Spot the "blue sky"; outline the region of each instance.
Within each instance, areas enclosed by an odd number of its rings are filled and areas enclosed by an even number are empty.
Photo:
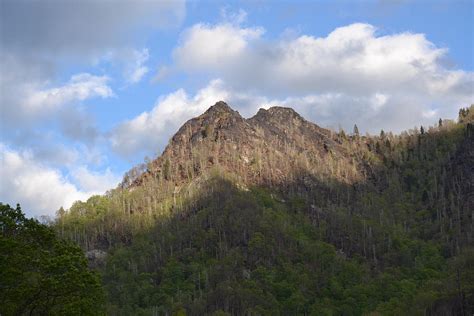
[[[324,127],[351,130],[355,122],[362,132],[377,133],[381,128],[397,132],[417,126],[434,124],[440,117],[455,119],[459,107],[474,103],[473,90],[474,1],[267,1],[263,0],[222,2],[212,1],[85,1],[69,2],[53,0],[33,1],[3,0],[1,4],[0,93],[0,201],[12,204],[19,202],[29,216],[53,215],[60,206],[69,207],[76,199],[86,199],[116,186],[125,172],[148,156],[152,158],[161,153],[169,138],[186,120],[201,113],[218,100],[224,100],[246,117],[252,116],[260,107],[290,106],[312,121]]]

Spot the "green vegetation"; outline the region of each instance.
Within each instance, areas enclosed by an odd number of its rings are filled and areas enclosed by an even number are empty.
[[[437,244],[412,238],[400,231],[386,232],[393,239],[390,249],[378,255],[377,264],[359,254],[350,257],[324,240],[319,229],[312,224],[302,209],[300,201],[277,202],[267,190],[255,188],[247,192],[236,189],[229,181],[214,179],[209,185],[209,194],[196,202],[193,210],[180,212],[145,232],[137,233],[130,245],[112,248],[104,271],[104,282],[110,297],[109,310],[112,314],[131,315],[146,315],[186,312],[193,315],[218,313],[263,315],[319,315],[358,315],[374,311],[383,314],[396,315],[408,313],[422,314],[439,299],[457,302],[460,286],[464,295],[473,295],[472,276],[468,279],[474,264],[474,254],[468,251],[451,263],[443,255]],[[457,268],[463,276],[461,285],[456,276]],[[380,233],[374,231],[374,237],[378,238]]]
[[[8,205],[0,204],[0,315],[103,315],[104,295],[98,275],[87,268],[87,261],[81,249],[76,245],[68,241],[58,239],[52,229],[32,219],[26,219],[19,206],[13,209]]]
[[[107,252],[106,261],[92,260],[91,264],[100,272],[107,297],[106,312],[111,315],[437,315],[470,315],[474,310],[474,251],[473,242],[474,142],[473,107],[461,110],[458,123],[447,120],[441,121],[434,127],[418,128],[397,136],[381,131],[380,136],[361,136],[355,126],[353,135],[335,134],[321,146],[321,153],[308,158],[296,152],[291,142],[280,146],[298,161],[282,166],[276,164],[278,157],[258,152],[247,158],[251,169],[260,174],[272,174],[275,167],[289,172],[287,182],[243,182],[240,154],[227,145],[225,159],[212,159],[213,169],[204,168],[210,152],[207,147],[193,148],[192,161],[175,162],[167,156],[146,165],[147,169],[158,168],[159,172],[150,172],[140,179],[142,167],[127,174],[122,185],[102,196],[95,196],[84,202],[77,202],[67,211],[59,210],[54,228],[61,237],[76,242],[85,250],[99,250]],[[217,140],[207,132],[205,139],[219,153]],[[224,169],[226,158],[228,166],[236,166],[234,170]]]

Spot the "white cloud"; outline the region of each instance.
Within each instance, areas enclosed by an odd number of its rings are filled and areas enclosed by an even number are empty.
[[[43,215],[52,215],[61,206],[70,207],[74,201],[87,198],[88,195],[77,190],[77,188],[65,179],[58,170],[44,167],[34,161],[34,159],[26,153],[20,153],[3,147],[0,156],[1,165],[0,168],[0,199],[11,204],[20,203],[25,211],[29,212],[28,215],[38,216]]]
[[[81,73],[72,76],[69,81],[64,84],[55,87],[50,84],[36,80],[25,81],[15,80],[8,82],[1,82],[2,93],[0,93],[0,102],[1,106],[0,125],[2,129],[14,126],[17,130],[26,130],[30,129],[37,124],[58,120],[61,124],[59,125],[67,127],[63,129],[65,136],[74,136],[75,140],[81,137],[95,138],[96,134],[95,127],[91,125],[94,120],[86,120],[86,115],[75,106],[69,107],[64,106],[73,103],[80,103],[86,100],[94,98],[107,98],[114,97],[114,93],[112,89],[107,83],[111,80],[106,76],[98,76],[87,73]],[[71,126],[81,126],[81,132],[71,133]]]
[[[362,130],[373,132],[387,125],[397,132],[415,125],[432,123],[424,113],[436,113],[443,117],[455,117],[459,107],[471,103],[474,99],[474,76],[472,72],[447,68],[444,63],[448,50],[444,48],[438,48],[423,35],[408,32],[384,35],[380,35],[375,27],[369,24],[357,23],[337,28],[325,37],[302,35],[293,38],[284,36],[277,40],[268,40],[263,37],[264,31],[258,27],[242,27],[238,24],[222,23],[217,25],[196,24],[183,33],[181,41],[174,51],[175,64],[185,72],[222,79],[230,90],[277,100],[292,100],[296,103],[304,104],[310,120],[330,125],[346,124],[346,118],[362,123]],[[324,116],[320,112],[332,114]],[[317,100],[311,104],[310,99]]]
[[[240,58],[246,51],[250,42],[259,38],[265,31],[261,28],[241,28],[235,25],[228,23],[213,26],[204,24],[196,24],[182,34],[180,45],[175,50],[173,54],[180,67],[187,70],[196,70],[209,68],[216,70],[225,68],[237,58]]]
[[[20,152],[11,149],[0,143],[0,200],[5,203],[15,204],[19,202],[28,216],[54,215],[56,211],[62,206],[68,209],[76,200],[85,200],[92,195],[97,194],[102,194],[107,190],[112,188],[119,182],[119,178],[113,174],[110,170],[106,170],[104,174],[93,172],[84,167],[79,167],[72,172],[73,178],[78,181],[79,186],[75,185],[58,170],[39,163],[31,153],[26,151]]]
[[[31,91],[24,103],[24,106],[30,111],[46,111],[50,109],[54,109],[67,103],[75,101],[82,101],[89,98],[96,97],[108,98],[114,96],[112,89],[107,84],[110,79],[106,76],[96,76],[86,73],[83,73],[72,76],[68,83],[62,86],[53,88]]]
[[[121,181],[121,177],[114,174],[110,169],[106,169],[103,173],[90,171],[86,166],[81,166],[72,170],[71,175],[75,181],[83,191],[88,192],[97,192],[97,194],[101,194],[117,186],[120,181]]]
[[[240,25],[246,21],[248,15],[246,11],[242,9],[239,9],[239,11],[235,12],[231,10],[230,11],[228,7],[222,7],[220,11],[221,18],[224,23],[230,23],[236,25]]]
[[[185,31],[181,44],[175,49],[174,56],[177,63],[186,71],[205,71],[240,86],[251,85],[272,93],[276,89],[282,89],[289,94],[302,93],[331,92],[371,93],[375,91],[405,89],[436,95],[442,94],[453,89],[466,80],[472,80],[472,74],[461,71],[452,71],[443,67],[441,60],[448,50],[438,48],[421,34],[403,33],[376,37],[376,28],[368,24],[357,23],[335,29],[326,37],[316,38],[305,34],[294,39],[282,39],[278,41],[262,41],[262,28],[243,28],[229,24],[220,24],[213,26],[198,24]]]
[[[375,111],[377,111],[381,109],[385,104],[386,106],[387,101],[389,98],[390,97],[386,95],[381,93],[375,93],[372,97],[369,103],[371,104],[371,108]]]
[[[126,64],[124,72],[124,76],[127,82],[132,84],[137,83],[149,72],[149,68],[145,64],[149,58],[149,52],[147,48],[140,50],[134,50],[131,52],[130,61]]]
[[[283,99],[275,99],[268,102],[272,105],[284,106],[293,108],[307,119],[323,127],[327,127],[337,130],[341,127],[348,131],[352,131],[353,124],[357,124],[361,131],[377,134],[383,129],[397,132],[417,126],[434,124],[438,117],[427,116],[426,113],[440,114],[438,112],[430,110],[429,105],[420,103],[418,99],[410,96],[398,96],[395,98],[389,95],[378,93],[368,95],[357,96],[340,93],[326,93],[324,94],[313,94],[300,97],[291,97]]]

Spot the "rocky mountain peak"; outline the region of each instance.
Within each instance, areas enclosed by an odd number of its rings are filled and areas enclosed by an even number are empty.
[[[223,114],[240,115],[237,111],[233,110],[228,104],[223,101],[218,101],[207,110],[203,115],[207,115],[218,116]]]
[[[293,109],[288,107],[284,107],[274,106],[275,107],[270,107],[267,112],[272,115],[275,116],[286,116],[297,117],[301,118],[301,116]]]
[[[284,126],[289,124],[293,125],[296,124],[298,125],[307,121],[302,117],[294,110],[292,108],[275,106],[268,109],[261,108],[254,117],[253,116],[250,120],[257,123],[260,123],[276,125],[280,125]]]
[[[294,182],[300,181],[300,174],[308,174],[314,177],[325,177],[330,171],[328,154],[348,169],[340,179],[349,183],[360,177],[359,168],[352,168],[352,157],[336,144],[330,132],[306,120],[292,109],[283,107],[274,107],[267,109],[260,109],[254,117],[246,119],[224,102],[220,100],[201,115],[186,122],[173,137],[162,155],[151,164],[149,170],[137,179],[134,185],[158,179],[181,187],[193,182],[211,169],[217,167],[231,174],[237,174],[246,185],[262,184],[279,185],[290,179]]]

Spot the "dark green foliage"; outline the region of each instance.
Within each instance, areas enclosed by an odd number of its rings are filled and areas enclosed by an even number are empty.
[[[317,298],[326,297],[331,299],[331,307],[334,311],[343,310],[339,305],[347,300],[357,300],[352,294],[345,298],[342,291],[357,292],[354,287],[361,283],[368,270],[366,265],[346,260],[342,255],[338,255],[334,247],[318,239],[316,230],[301,213],[295,214],[291,209],[300,204],[292,202],[289,208],[283,203],[275,201],[270,194],[261,189],[254,189],[250,192],[239,191],[228,181],[216,180],[209,188],[212,193],[198,201],[191,214],[173,216],[169,221],[158,225],[148,232],[138,235],[130,247],[118,247],[111,251],[104,277],[111,297],[112,310],[124,313],[132,308],[134,313],[151,313],[155,308],[163,313],[170,312],[183,308],[190,314],[198,315],[222,310],[232,314],[294,314],[303,313],[330,304]],[[368,302],[361,302],[359,313],[367,308]],[[350,309],[351,304],[347,302],[346,309]]]
[[[422,313],[443,299],[451,306],[460,296],[456,289],[456,271],[450,268],[440,249],[436,244],[415,239],[395,228],[382,230],[375,221],[353,219],[352,238],[357,239],[357,227],[372,226],[369,240],[359,240],[361,244],[372,242],[376,244],[383,242],[383,236],[392,240],[389,249],[377,249],[378,267],[374,267],[371,253],[368,260],[355,253],[350,256],[325,241],[335,236],[321,234],[323,229],[313,225],[304,212],[305,206],[303,199],[296,198],[288,202],[280,202],[264,189],[254,188],[249,192],[237,190],[231,182],[216,179],[202,192],[209,192],[193,203],[193,207],[184,207],[169,219],[161,222],[149,230],[136,234],[130,246],[118,245],[110,250],[108,261],[103,273],[110,300],[109,311],[118,314],[148,315],[154,313],[163,314],[184,311],[191,315],[209,314],[220,310],[233,315],[252,314],[307,314],[358,315],[372,311],[396,315],[417,309],[416,313]],[[462,294],[472,300],[473,288],[466,275],[473,268],[469,265],[458,263],[463,275]],[[325,224],[334,225],[331,219]],[[345,221],[341,213],[339,221]],[[447,286],[438,288],[439,283]]]
[[[97,274],[88,270],[86,258],[80,248],[68,241],[57,239],[53,230],[32,219],[27,219],[22,212],[19,205],[14,210],[9,205],[0,204],[0,315],[103,315],[104,294]]]
[[[462,107],[459,111],[458,121],[461,123],[465,123],[473,120],[474,118],[474,104],[469,107],[463,108]]]
[[[413,130],[397,136],[381,131],[380,137],[347,137],[342,130],[335,138],[340,146],[352,153],[354,161],[361,158],[369,165],[367,179],[350,183],[339,181],[337,176],[338,162],[334,157],[334,177],[314,179],[307,175],[276,187],[244,186],[224,173],[197,177],[188,191],[177,192],[174,183],[168,185],[160,179],[129,190],[116,190],[103,197],[94,197],[85,202],[77,203],[58,219],[56,228],[64,237],[73,239],[86,249],[102,249],[108,252],[107,263],[101,269],[109,299],[107,312],[118,315],[164,315],[168,314],[213,315],[439,315],[469,315],[474,309],[473,200],[473,155],[474,141],[469,108],[460,112],[460,124],[445,120],[441,126]]]

